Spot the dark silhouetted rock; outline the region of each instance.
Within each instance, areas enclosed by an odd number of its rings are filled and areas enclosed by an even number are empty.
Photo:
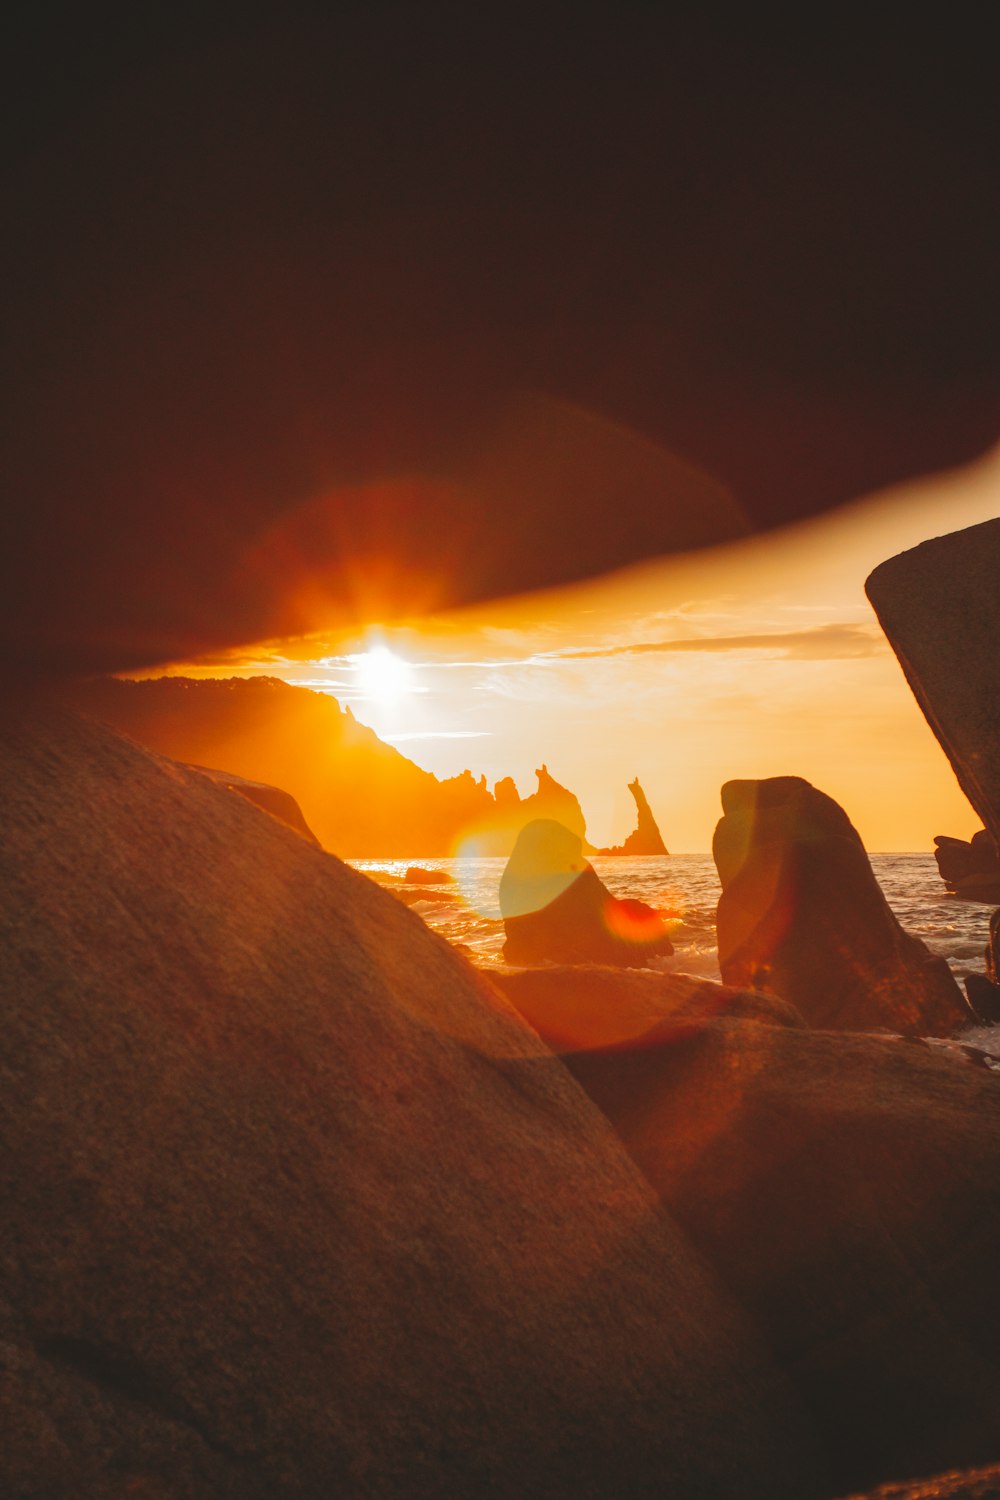
[[[0,1027],[3,1037],[0,1152],[0,1492],[34,1500],[180,1500],[377,1500],[464,1496],[645,1497],[827,1494],[807,1422],[764,1348],[666,1215],[591,1102],[498,993],[388,893],[208,779],[62,712],[12,713],[0,717],[3,835],[0,852]]]
[[[453,880],[448,871],[431,869],[417,866],[409,866],[406,871],[404,878],[406,882],[413,884],[430,885],[448,884]]]
[[[214,782],[238,793],[290,827],[313,843],[319,842],[307,823],[296,800],[287,792],[268,784],[252,781],[234,774],[192,764],[191,768],[209,777]]]
[[[607,1114],[662,1199],[760,1323],[779,1359],[795,1378],[827,1442],[839,1493],[887,1480],[991,1461],[1000,1447],[1000,1285],[996,1273],[1000,1226],[1000,1076],[937,1047],[897,1038],[830,1033],[721,1016],[710,997],[702,1026],[668,1017],[645,1035],[613,1046],[564,1054],[569,1067]]]
[[[944,959],[933,956],[922,942],[903,931],[880,890],[861,841],[844,811],[835,801],[797,776],[729,782],[722,787],[723,816],[716,829],[712,848],[722,884],[717,919],[720,971],[727,985],[769,987],[798,1008],[812,1026],[825,1028],[947,1034],[974,1019]]]
[[[993,904],[1000,903],[1000,861],[992,837],[984,828],[975,834],[970,842],[942,835],[935,837],[935,857],[941,878],[952,893],[963,899]]]
[[[623,845],[605,849],[598,851],[604,855],[625,856],[656,856],[669,854],[640,784],[637,778],[628,785],[637,806],[637,827],[628,837]]]
[[[949,758],[959,783],[996,843],[1000,847],[1000,654],[996,648],[1000,637],[1000,518],[926,542],[879,565],[866,581],[866,592],[923,712]]]
[[[503,952],[508,963],[530,965],[548,962],[641,965],[657,955],[669,955],[673,950],[663,922],[654,910],[641,900],[614,898],[585,859],[580,837],[554,820],[537,819],[522,829],[500,881],[499,899],[507,936]]]

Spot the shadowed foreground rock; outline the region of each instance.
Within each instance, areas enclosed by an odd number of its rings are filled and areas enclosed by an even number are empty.
[[[720,1015],[720,1001],[708,994],[699,1027],[689,998],[682,1019],[669,1015],[641,1038],[563,1055],[569,1067],[611,1120],[645,1174],[718,1272],[757,1317],[825,1436],[839,1491],[993,1460],[1000,1446],[1000,1286],[996,1274],[1000,1238],[1000,1075],[941,1049],[893,1038],[824,1033]]]
[[[318,840],[306,821],[296,800],[290,793],[268,784],[250,780],[234,774],[192,764],[190,768],[208,777],[215,783],[238,793],[290,827],[314,844],[318,844]]]
[[[288,1497],[778,1495],[826,1494],[802,1414],[776,1371],[577,1085],[484,980],[387,893],[207,779],[68,715],[46,712],[0,719],[3,1088],[0,1092],[0,1426],[0,1491],[24,1499],[274,1500]]]
[[[650,906],[640,901],[614,898],[583,856],[582,839],[559,823],[548,819],[536,819],[521,830],[500,881],[499,902],[505,925],[504,957],[510,964],[591,963],[627,966],[642,965],[653,957],[674,952],[663,922]]]
[[[669,1020],[678,1039],[691,1030],[700,1031],[710,1017],[728,1016],[802,1027],[805,1023],[792,1006],[767,992],[736,989],[686,975],[633,969],[628,971],[595,965],[556,965],[510,973],[492,972],[490,977],[548,1046],[557,1051],[590,1050],[632,1040]]]
[[[779,777],[758,781],[730,781],[722,787],[723,816],[716,829],[712,847],[722,886],[717,918],[720,971],[727,985],[770,988],[797,1007],[812,1026],[828,1029],[872,1030],[879,1027],[905,1033],[946,1035],[974,1019],[946,963],[901,928],[878,885],[860,838],[840,805],[799,777]]]

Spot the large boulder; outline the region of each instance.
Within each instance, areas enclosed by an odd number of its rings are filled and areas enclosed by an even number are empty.
[[[643,1036],[563,1055],[568,1065],[619,1131],[638,1164],[720,1274],[757,1316],[783,1366],[793,1375],[828,1443],[838,1491],[994,1460],[1000,1445],[1000,1192],[1000,1076],[958,1052],[893,1038],[832,1033],[738,1017],[708,998],[700,1027],[688,1003],[683,1027],[670,1015]]]
[[[866,581],[865,589],[920,707],[951,762],[960,784],[998,846],[1000,842],[1000,660],[995,645],[1000,636],[1000,518],[925,542],[879,565]]]
[[[492,987],[385,891],[208,779],[67,714],[6,708],[0,724],[3,839],[0,848],[0,1003],[4,1054],[0,1105],[0,1423],[0,1491],[23,1500],[184,1496],[186,1500],[414,1496],[814,1495],[824,1488],[808,1425],[766,1352],[662,1209],[598,1111]]]
[[[669,1021],[678,1038],[691,1028],[700,1030],[711,1015],[748,1018],[788,1025],[806,1025],[796,1010],[786,1002],[763,991],[740,990],[683,974],[582,964],[549,966],[509,972],[491,972],[491,979],[550,1048],[561,1053],[612,1046],[636,1038]]]
[[[713,850],[722,886],[717,916],[719,960],[723,981],[738,987],[768,987],[796,1006],[813,1026],[864,1031],[882,1027],[898,1032],[946,1035],[974,1019],[946,963],[901,928],[878,885],[860,838],[841,806],[798,776],[756,780],[730,781],[722,787],[723,816],[714,833]]]
[[[530,965],[548,962],[641,965],[658,956],[669,955],[673,950],[663,920],[643,901],[614,898],[584,857],[581,837],[551,819],[535,819],[521,830],[500,881],[499,902],[505,926],[504,958],[511,964]]]

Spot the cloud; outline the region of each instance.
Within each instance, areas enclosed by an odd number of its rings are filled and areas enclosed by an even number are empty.
[[[442,730],[438,731],[411,731],[393,734],[389,733],[382,734],[381,738],[394,744],[406,741],[440,739],[460,739],[486,737],[492,737],[492,731],[478,730]]]
[[[834,623],[802,630],[677,638],[555,653],[559,660],[581,660],[656,653],[696,652],[725,653],[748,651],[780,652],[786,659],[815,660],[868,657],[882,654],[887,648],[884,638],[872,625],[852,623]]]

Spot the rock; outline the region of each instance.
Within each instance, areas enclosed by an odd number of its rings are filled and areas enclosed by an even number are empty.
[[[921,941],[903,931],[880,890],[861,841],[842,807],[799,777],[780,777],[757,781],[731,781],[722,787],[723,816],[716,828],[713,850],[722,885],[717,917],[720,970],[725,983],[739,987],[766,986],[797,1007],[811,1025],[826,1029],[870,1030],[882,1027],[895,1032],[948,1034],[974,1019],[945,961],[932,955]]]
[[[658,1204],[600,1115],[497,992],[388,893],[220,787],[97,726],[51,710],[11,710],[0,716],[3,839],[0,845],[0,1008],[3,1036],[0,1255],[0,1492],[36,1500],[104,1500],[127,1495],[212,1500],[489,1496],[717,1495],[829,1493],[805,1418],[763,1347]]]
[[[636,803],[637,811],[637,827],[628,837],[623,845],[598,851],[602,854],[618,856],[666,856],[668,852],[637,777],[628,787]]]
[[[487,816],[494,806],[489,791],[467,774],[440,781],[380,739],[328,694],[265,677],[197,680],[169,677],[136,681],[106,678],[74,679],[61,684],[59,693],[68,706],[99,719],[162,755],[200,766],[220,764],[245,781],[283,787],[293,796],[321,844],[343,857],[429,859],[449,854],[467,826]]]
[[[412,887],[399,886],[389,888],[396,899],[409,906],[415,906],[419,904],[438,905],[456,904],[461,899],[451,891],[441,891],[420,886]]]
[[[996,1275],[1000,1218],[1000,1076],[921,1043],[768,1024],[720,1015],[711,1002],[700,1028],[690,1019],[680,1031],[669,1018],[647,1034],[612,1046],[564,1055],[571,1070],[606,1113],[665,1203],[752,1313],[805,1397],[827,1443],[839,1493],[888,1480],[991,1461],[1000,1446],[1000,1284]]]
[[[985,964],[987,977],[996,985],[1000,986],[1000,910],[996,910],[991,916],[989,926],[989,940],[985,955]]]
[[[0,548],[0,660],[118,670],[314,629],[351,630],[368,611],[403,615],[558,583],[741,534],[747,521],[773,525],[982,454],[997,441],[994,301],[997,264],[991,6],[964,6],[961,25],[911,20],[903,54],[891,7],[868,6],[863,25],[817,5],[764,46],[756,27],[710,27],[698,6],[536,6],[524,35],[470,6],[399,6],[390,49],[382,6],[289,6],[234,36],[194,7],[160,7],[157,28],[121,28],[118,9],[63,5],[56,38],[42,6],[19,6],[5,188],[5,530]],[[270,530],[309,496],[322,496],[325,513]]]
[[[1000,902],[1000,860],[991,836],[984,828],[975,834],[970,842],[942,835],[935,837],[935,857],[941,878],[952,893],[963,899],[994,904]]]
[[[663,921],[645,902],[613,898],[584,856],[580,837],[557,822],[538,818],[522,829],[500,881],[499,900],[507,935],[503,953],[508,963],[528,965],[548,962],[641,965],[653,957],[673,952]]]
[[[788,1003],[762,991],[739,990],[686,975],[592,965],[556,965],[508,973],[491,972],[490,978],[550,1048],[561,1052],[610,1046],[635,1038],[670,1020],[679,1036],[688,1027],[702,1028],[707,1017],[726,1015],[784,1025],[805,1026],[803,1019]]]
[[[452,877],[447,871],[423,868],[418,866],[409,866],[406,871],[404,878],[407,883],[433,885],[452,883]]]
[[[845,1500],[1000,1500],[1000,1463],[972,1469],[955,1470],[912,1482],[892,1483],[882,1485],[864,1495],[847,1496]]]
[[[287,825],[311,842],[317,844],[318,840],[308,825],[296,800],[289,793],[271,785],[254,781],[226,772],[192,764],[190,768],[208,777],[216,783],[238,793]]]
[[[996,844],[1000,845],[1000,664],[995,645],[1000,636],[1000,518],[926,542],[879,565],[866,581],[866,592],[924,714],[949,758],[961,786]]]
[[[1000,909],[991,914],[989,929],[989,939],[985,952],[985,974],[971,973],[967,974],[964,981],[970,1005],[977,1015],[988,1024],[1000,1024]]]

